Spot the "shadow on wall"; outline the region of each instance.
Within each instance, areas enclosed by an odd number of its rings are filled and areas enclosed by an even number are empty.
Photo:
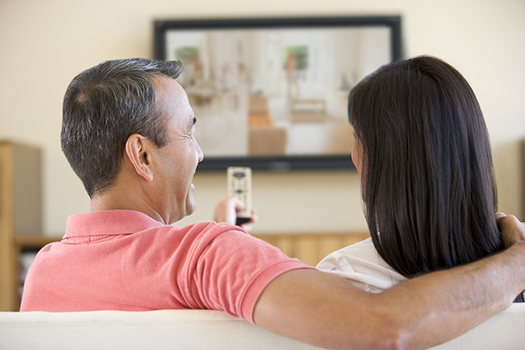
[[[518,140],[512,142],[501,144],[493,149],[493,157],[498,193],[498,211],[510,214],[516,215],[521,221],[525,221],[525,140]]]
[[[521,179],[521,184],[522,188],[521,193],[521,203],[522,205],[521,218],[520,218],[522,221],[525,220],[525,139],[520,142],[520,150],[521,172],[519,175],[519,179]]]

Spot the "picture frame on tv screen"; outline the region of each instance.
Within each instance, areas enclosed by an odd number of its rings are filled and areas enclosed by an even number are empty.
[[[347,99],[351,88],[363,78],[381,66],[402,58],[401,17],[397,16],[377,17],[273,18],[184,20],[157,20],[154,25],[154,55],[156,59],[181,61],[185,69],[177,80],[184,88],[198,121],[195,136],[204,153],[204,160],[199,164],[198,170],[222,170],[229,166],[248,166],[254,169],[281,171],[300,169],[347,169],[353,167],[350,156],[353,139],[353,133],[347,118]]]

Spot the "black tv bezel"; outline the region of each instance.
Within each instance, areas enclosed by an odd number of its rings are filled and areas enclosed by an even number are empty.
[[[186,30],[227,29],[252,28],[256,29],[273,28],[325,27],[362,27],[381,26],[390,28],[391,40],[391,62],[396,61],[402,58],[403,53],[401,27],[401,16],[346,16],[344,17],[301,17],[247,18],[188,19],[155,20],[154,25],[154,58],[161,60],[166,59],[165,50],[165,37],[167,32],[174,29]],[[256,170],[280,171],[303,170],[322,170],[355,169],[349,155],[291,156],[269,156],[215,157],[205,158],[198,166],[198,171],[223,171],[229,166],[246,166]]]

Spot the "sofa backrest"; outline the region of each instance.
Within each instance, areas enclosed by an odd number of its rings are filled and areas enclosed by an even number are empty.
[[[270,333],[243,320],[230,316],[218,311],[202,310],[161,310],[142,312],[107,311],[61,313],[33,312],[18,313],[14,312],[0,312],[0,349],[48,350],[75,349],[112,349],[153,349],[157,350],[170,349],[225,349],[234,350],[239,349],[304,350],[319,349],[314,347]],[[515,304],[460,337],[432,349],[435,350],[464,350],[468,349],[485,350],[502,350],[525,349],[525,333],[522,329],[525,325],[525,304]]]

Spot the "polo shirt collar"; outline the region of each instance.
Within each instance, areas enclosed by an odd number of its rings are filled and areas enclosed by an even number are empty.
[[[143,213],[137,211],[127,210],[109,210],[107,211],[98,211],[90,213],[72,215],[68,217],[66,225],[66,232],[63,239],[92,236],[103,236],[129,234],[164,225]]]

